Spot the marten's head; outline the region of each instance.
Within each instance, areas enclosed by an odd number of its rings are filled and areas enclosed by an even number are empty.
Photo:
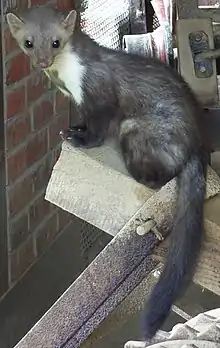
[[[33,65],[42,69],[47,69],[53,64],[54,58],[64,51],[69,40],[75,29],[77,15],[75,10],[73,10],[66,16],[59,12],[51,8],[45,8],[37,7],[39,8],[30,9],[20,16],[13,13],[6,13],[7,21],[12,35],[16,40],[18,44],[25,54],[29,56]]]

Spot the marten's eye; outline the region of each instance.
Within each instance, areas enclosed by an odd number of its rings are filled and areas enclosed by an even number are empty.
[[[56,40],[52,42],[52,47],[55,48],[59,48],[60,46],[60,41],[58,40]]]
[[[31,40],[26,40],[25,43],[25,47],[29,49],[32,48],[33,48],[34,44],[33,46],[33,42],[29,41]]]

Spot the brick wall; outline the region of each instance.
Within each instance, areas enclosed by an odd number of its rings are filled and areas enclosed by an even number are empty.
[[[4,27],[4,37],[3,50],[5,70],[5,98],[6,102],[5,115],[7,185],[8,223],[8,257],[9,287],[13,285],[42,254],[57,236],[71,221],[71,216],[44,200],[45,189],[52,170],[60,151],[60,141],[59,132],[61,128],[68,124],[69,108],[68,101],[56,90],[50,84],[43,74],[37,73],[32,70],[28,59],[18,48],[11,36],[5,22]],[[17,9],[21,8],[47,4],[51,2],[63,10],[68,10],[72,8],[73,0],[41,1],[43,0],[17,0]]]

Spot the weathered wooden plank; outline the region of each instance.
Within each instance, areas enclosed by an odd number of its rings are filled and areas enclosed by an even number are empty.
[[[197,270],[194,278],[194,282],[220,296],[220,229],[220,197],[219,195],[205,203],[205,211],[206,219],[205,223],[206,227],[206,233],[202,251],[199,259],[198,264]],[[158,261],[163,262],[167,252],[169,244],[169,237],[166,240],[157,246],[154,250],[154,255]]]
[[[158,264],[157,268],[150,272],[146,277],[127,297],[101,324],[87,339],[82,346],[82,348],[93,347],[97,341],[106,336],[111,332],[114,334],[114,331],[123,325],[130,317],[138,313],[142,308],[147,296],[148,296],[157,280],[155,273],[161,270],[169,244],[169,237],[164,242],[160,243],[154,250],[154,255],[155,259]],[[219,195],[205,202],[205,213],[206,219],[205,223],[206,227],[206,235],[196,274],[194,278],[194,282],[218,295],[220,294],[220,215],[220,195]],[[173,306],[173,311],[187,320],[202,312],[211,308],[211,303],[209,307],[204,305],[201,294],[197,288],[192,285],[183,297],[178,300],[175,306]],[[195,291],[198,293],[198,300],[196,300]]]

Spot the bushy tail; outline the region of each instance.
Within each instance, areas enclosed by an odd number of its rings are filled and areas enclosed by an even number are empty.
[[[204,222],[203,209],[206,186],[206,176],[207,164],[202,152],[192,156],[178,178],[179,189],[177,207],[173,230],[170,239],[170,245],[166,262],[162,273],[158,282],[155,286],[146,305],[143,320],[143,327],[145,339],[149,339],[153,337],[157,331],[161,327],[168,315],[174,302],[182,289],[187,279],[193,275],[194,270],[199,252],[201,247],[204,227]]]

